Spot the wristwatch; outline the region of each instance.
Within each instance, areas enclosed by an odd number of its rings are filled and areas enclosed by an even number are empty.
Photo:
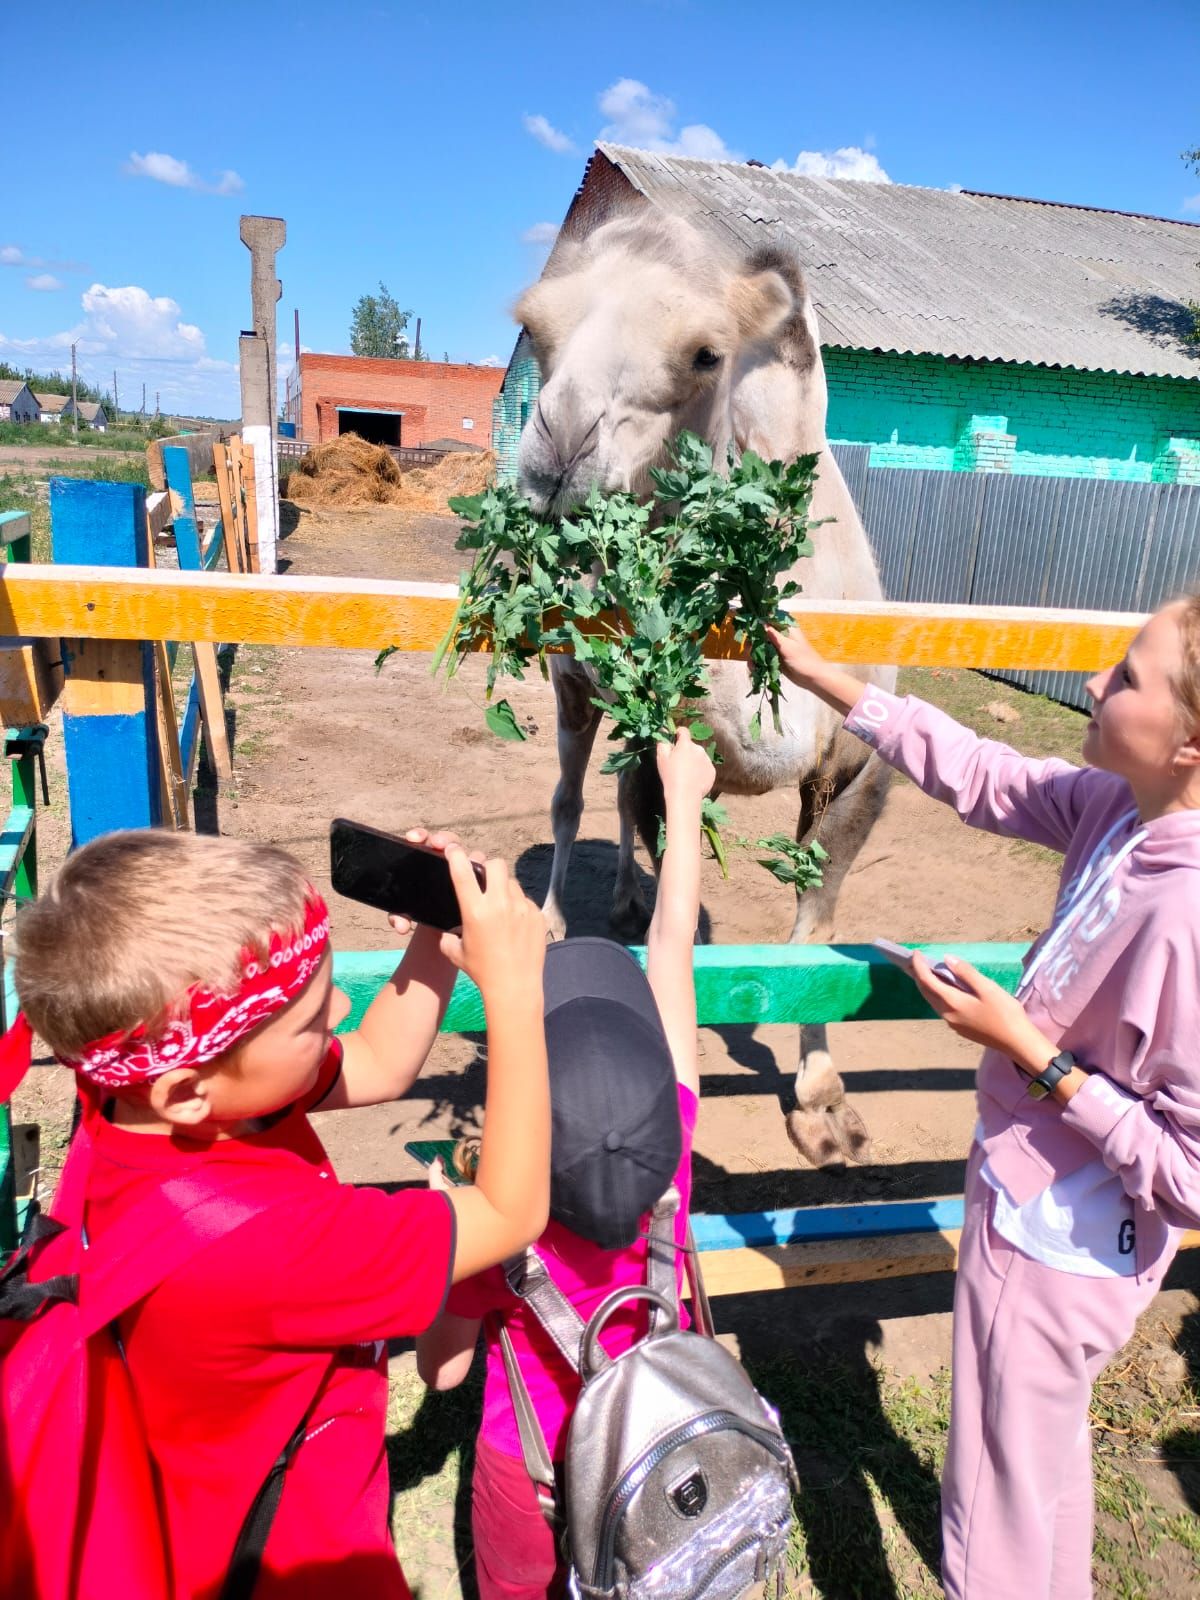
[[[1027,1090],[1028,1095],[1035,1100],[1043,1099],[1052,1093],[1057,1086],[1076,1066],[1075,1057],[1068,1051],[1064,1050],[1057,1054],[1048,1064],[1040,1074],[1032,1077]]]

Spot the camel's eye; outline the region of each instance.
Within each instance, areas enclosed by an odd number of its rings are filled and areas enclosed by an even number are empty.
[[[701,371],[711,371],[719,365],[721,358],[719,353],[710,347],[703,346],[696,352],[693,363],[694,368]]]

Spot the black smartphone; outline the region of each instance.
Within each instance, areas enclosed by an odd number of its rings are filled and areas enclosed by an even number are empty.
[[[337,894],[445,932],[460,927],[462,918],[447,862],[439,851],[343,818],[334,818],[330,831],[332,887]],[[477,880],[484,883],[484,868],[473,863]]]

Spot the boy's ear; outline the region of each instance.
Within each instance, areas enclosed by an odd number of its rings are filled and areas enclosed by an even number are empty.
[[[147,1093],[149,1104],[158,1116],[164,1120],[182,1127],[196,1126],[208,1120],[211,1114],[209,1094],[209,1076],[191,1067],[181,1067],[162,1074],[150,1082]]]

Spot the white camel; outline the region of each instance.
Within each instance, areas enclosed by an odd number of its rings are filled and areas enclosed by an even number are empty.
[[[811,515],[834,520],[814,532],[814,553],[795,570],[806,596],[825,599],[879,600],[881,587],[867,538],[825,436],[827,394],[815,316],[798,264],[790,251],[770,245],[746,256],[724,251],[688,222],[644,210],[606,222],[579,243],[561,244],[545,275],[523,295],[514,312],[532,339],[543,377],[539,399],[519,442],[519,486],[539,511],[563,515],[593,488],[649,493],[649,468],[663,464],[668,445],[685,428],[705,437],[722,463],[731,444],[772,460],[821,453]],[[781,733],[751,738],[747,667],[740,663],[710,663],[711,694],[704,710],[720,751],[719,789],[732,794],[760,794],[785,785],[799,788],[798,838],[807,839],[818,824],[830,858],[823,888],[800,896],[791,941],[828,940],[839,887],[883,804],[887,772],[815,697],[784,684]],[[564,933],[563,901],[569,859],[583,810],[583,781],[601,718],[588,668],[559,656],[552,664],[561,776],[552,803],[554,856],[545,912],[555,934]],[[800,1067],[787,1129],[796,1148],[815,1165],[866,1157],[870,1138],[831,1063],[823,1025],[801,1028]],[[646,837],[645,775],[634,769],[619,778],[620,840],[612,922],[625,933],[644,930],[646,917],[634,862],[635,827]],[[890,688],[895,674],[872,668],[871,679]]]

